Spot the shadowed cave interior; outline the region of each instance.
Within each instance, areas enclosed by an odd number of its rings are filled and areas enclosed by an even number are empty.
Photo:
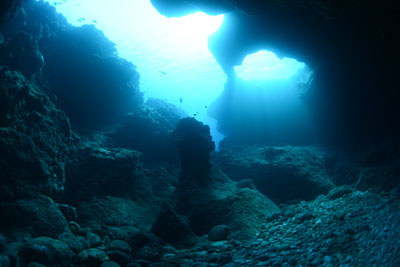
[[[224,15],[221,26],[207,38],[207,52],[220,71],[210,78],[195,72],[195,65],[176,73],[156,68],[155,89],[150,93],[152,78],[145,67],[123,56],[120,45],[113,42],[96,22],[73,25],[55,9],[70,1],[4,0],[0,7],[0,266],[130,266],[400,266],[400,260],[400,142],[398,77],[399,69],[399,23],[398,12],[391,1],[357,1],[300,0],[296,1],[196,0],[150,0],[156,11],[167,18],[179,18],[200,11],[213,16]],[[259,55],[269,50],[280,63],[292,60],[300,67],[278,78],[268,77],[277,67],[259,64],[264,72],[254,73],[243,67],[251,55]],[[181,81],[194,98],[180,96],[174,88]],[[196,76],[209,87],[202,89]],[[215,77],[224,77],[219,87]],[[205,94],[210,103],[201,102]],[[175,66],[179,62],[163,62]]]

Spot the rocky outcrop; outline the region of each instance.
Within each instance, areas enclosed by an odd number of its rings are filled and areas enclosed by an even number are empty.
[[[175,140],[181,157],[181,174],[176,186],[172,201],[172,206],[167,205],[159,215],[152,230],[160,236],[170,242],[188,242],[193,237],[193,233],[198,236],[206,235],[213,226],[224,224],[228,225],[231,229],[229,237],[244,240],[253,236],[264,216],[279,211],[278,207],[270,200],[257,191],[251,183],[236,183],[232,181],[215,166],[210,165],[210,153],[215,147],[210,135],[209,128],[193,118],[187,118],[180,121],[174,133]],[[168,229],[173,232],[178,229],[181,236],[173,235],[165,236],[164,232],[168,232]],[[170,222],[169,226],[163,226],[164,222]]]
[[[129,114],[113,129],[111,133],[106,134],[108,143],[114,147],[121,147],[134,149],[142,152],[146,162],[152,162],[177,163],[178,160],[176,148],[172,136],[173,132],[180,119],[187,116],[184,112],[173,105],[158,99],[148,99],[145,104],[140,106],[133,112]]]
[[[28,190],[22,188],[30,187],[35,191],[40,191],[50,194],[63,190],[65,182],[65,166],[70,154],[76,147],[77,140],[72,132],[68,119],[63,112],[56,108],[47,95],[33,83],[28,81],[19,73],[0,66],[0,122],[0,164],[2,172],[0,183],[5,186],[26,192]]]
[[[258,190],[277,203],[315,199],[318,195],[327,193],[334,185],[329,174],[326,162],[328,154],[321,149],[314,147],[272,146],[261,147],[251,146],[235,146],[227,142],[222,142],[220,150],[216,156],[215,161],[222,169],[226,173],[234,180],[252,179]]]

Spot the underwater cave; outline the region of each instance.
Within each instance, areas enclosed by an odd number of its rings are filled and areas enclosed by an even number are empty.
[[[400,266],[400,111],[397,75],[399,71],[399,18],[391,1],[341,1],[307,0],[296,1],[194,0],[3,0],[0,8],[0,266],[99,266],[103,267],[126,266]]]

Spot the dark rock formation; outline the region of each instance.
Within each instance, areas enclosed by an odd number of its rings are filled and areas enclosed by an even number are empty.
[[[173,207],[167,204],[164,204],[157,218],[152,227],[151,231],[156,235],[166,242],[174,243],[176,244],[182,242],[189,243],[190,239],[195,237],[186,220],[186,218],[176,212]]]
[[[0,3],[0,27],[6,23],[11,19],[12,19],[15,14],[19,9],[21,5],[22,1],[23,0],[5,0]]]
[[[0,67],[0,159],[1,173],[0,183],[16,190],[31,186],[34,191],[41,191],[47,193],[53,193],[63,190],[65,181],[65,166],[71,151],[75,149],[76,139],[71,131],[69,121],[63,112],[57,109],[46,94],[33,83],[29,82],[19,73]]]
[[[322,150],[315,147],[301,147],[285,146],[277,147],[235,146],[227,142],[222,142],[220,150],[216,156],[215,161],[222,169],[226,173],[234,180],[252,179],[258,190],[277,203],[292,201],[311,200],[321,194],[327,193],[333,186],[326,164],[327,153]]]
[[[8,42],[6,47],[2,49],[1,53],[4,54],[2,60],[4,60],[6,65],[10,67],[10,69],[15,70],[19,70],[25,77],[29,77],[34,74],[40,72],[44,62],[43,56],[39,50],[37,42],[33,37],[28,34],[24,32],[19,32]]]
[[[127,115],[119,125],[114,129],[112,133],[107,134],[108,142],[111,146],[129,148],[137,150],[143,153],[145,162],[152,161],[177,163],[178,159],[174,141],[172,137],[172,133],[176,127],[180,119],[187,116],[184,112],[173,105],[158,99],[148,99],[145,104],[140,106],[133,112]]]
[[[181,163],[181,181],[189,181],[200,184],[205,184],[209,183],[211,166],[210,161],[210,153],[215,149],[215,145],[211,138],[209,126],[205,125],[193,118],[187,118],[180,120],[174,132],[174,138],[179,151]]]
[[[221,224],[227,224],[232,230],[229,238],[247,239],[254,235],[262,217],[279,210],[274,203],[260,193],[254,188],[236,184],[227,177],[215,166],[212,167],[210,161],[210,152],[215,148],[209,132],[209,128],[196,120],[192,118],[185,118],[179,122],[174,134],[181,157],[181,176],[177,184],[173,199],[173,211],[164,213],[170,217],[175,211],[185,217],[190,228],[196,235],[201,236],[206,235],[213,226]],[[167,219],[160,217],[156,220],[163,221]]]

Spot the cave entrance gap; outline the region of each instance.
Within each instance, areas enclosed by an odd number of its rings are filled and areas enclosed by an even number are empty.
[[[104,32],[105,36],[115,43],[119,56],[128,60],[135,64],[140,74],[140,90],[144,93],[145,99],[154,97],[159,98],[171,103],[184,110],[189,116],[193,116],[210,126],[213,137],[216,143],[224,137],[217,130],[216,121],[209,114],[208,109],[212,103],[223,92],[226,76],[208,48],[208,37],[219,29],[223,21],[224,15],[212,16],[199,12],[178,18],[168,18],[160,14],[152,5],[149,0],[117,0],[113,1],[103,0],[45,0],[56,7],[57,11],[65,16],[69,23],[76,26],[87,24],[93,24],[100,30]],[[285,75],[290,75],[290,68],[294,69],[302,64],[296,61],[287,59],[279,60],[274,54],[261,52],[245,59],[244,64],[236,69],[239,78],[258,80],[254,77],[275,78]]]

